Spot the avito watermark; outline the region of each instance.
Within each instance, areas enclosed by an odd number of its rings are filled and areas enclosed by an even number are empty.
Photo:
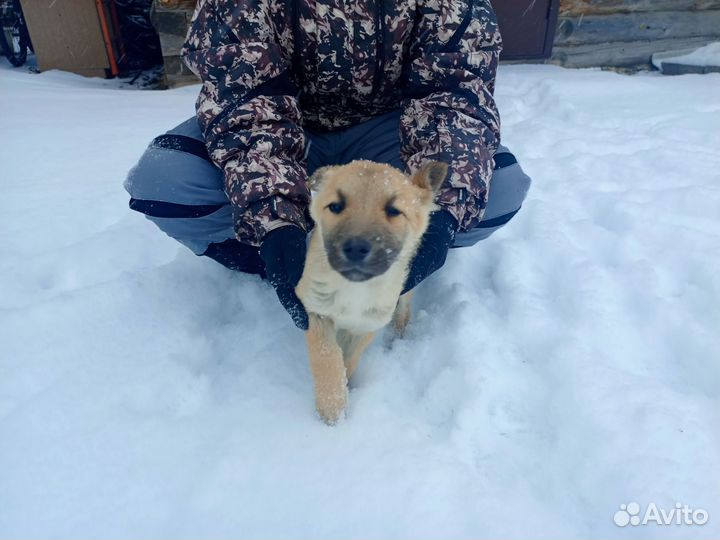
[[[653,502],[649,503],[643,513],[639,503],[635,502],[625,504],[621,504],[619,510],[613,515],[613,521],[617,526],[624,527],[628,525],[637,526],[653,523],[657,525],[703,525],[708,522],[709,518],[708,512],[701,508],[691,509],[687,504],[677,503],[669,509],[660,507]]]

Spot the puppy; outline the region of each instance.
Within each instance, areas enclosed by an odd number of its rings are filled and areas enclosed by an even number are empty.
[[[410,264],[428,224],[430,213],[435,209],[434,196],[447,174],[447,164],[431,161],[411,177],[389,165],[360,160],[346,165],[320,168],[308,181],[314,193],[310,210],[315,226],[310,242],[303,274],[295,291],[309,314],[309,328],[306,334],[311,370],[313,376],[317,411],[326,423],[333,424],[343,415],[348,399],[347,381],[357,366],[362,353],[372,340],[374,333],[392,321],[396,333],[402,336],[410,316],[410,292],[400,297]]]

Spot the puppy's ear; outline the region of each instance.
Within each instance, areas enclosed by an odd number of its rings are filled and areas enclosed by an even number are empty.
[[[413,175],[411,179],[413,183],[422,188],[427,189],[434,193],[436,193],[446,178],[448,171],[448,165],[442,162],[435,161],[431,161],[426,163],[417,171]]]
[[[313,175],[309,177],[307,183],[310,190],[314,191],[318,191],[323,183],[327,177],[327,174],[333,166],[326,166],[316,169],[313,174]]]

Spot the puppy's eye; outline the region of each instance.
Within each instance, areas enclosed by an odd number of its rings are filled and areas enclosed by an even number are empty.
[[[385,212],[387,216],[388,217],[393,218],[391,217],[396,217],[402,214],[402,213],[399,209],[392,205],[387,205],[385,208]]]
[[[327,205],[327,209],[331,211],[332,213],[337,214],[341,213],[344,209],[345,205],[344,202],[333,202]]]

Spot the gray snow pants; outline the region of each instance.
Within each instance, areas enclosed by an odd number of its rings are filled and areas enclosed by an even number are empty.
[[[144,214],[163,231],[189,248],[197,255],[207,254],[211,245],[218,245],[234,238],[232,214],[229,200],[224,191],[223,174],[209,159],[198,123],[194,117],[154,139],[137,164],[129,173],[124,185],[131,197],[130,207]],[[321,166],[347,163],[355,159],[366,159],[390,164],[402,170],[403,166],[400,156],[399,123],[400,111],[394,111],[343,130],[325,133],[306,130],[308,175]],[[470,246],[487,237],[504,225],[518,212],[530,186],[530,180],[507,148],[500,146],[495,156],[495,168],[492,179],[488,202],[483,219],[475,229],[458,233],[454,247]]]

